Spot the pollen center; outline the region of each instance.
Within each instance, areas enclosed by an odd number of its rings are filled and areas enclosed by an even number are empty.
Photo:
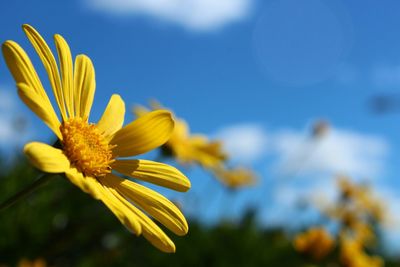
[[[62,124],[60,128],[63,139],[62,143],[64,152],[69,159],[72,165],[87,176],[92,176],[96,177],[103,176],[111,172],[110,164],[114,161],[111,150],[112,146],[107,141],[94,124],[90,124],[79,118],[72,118]]]

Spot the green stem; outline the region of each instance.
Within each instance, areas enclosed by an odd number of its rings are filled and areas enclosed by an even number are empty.
[[[54,177],[58,175],[56,174],[49,174],[45,173],[47,174],[42,174],[39,178],[30,185],[14,195],[6,200],[0,204],[0,211],[9,207],[16,203],[19,200],[27,196]]]

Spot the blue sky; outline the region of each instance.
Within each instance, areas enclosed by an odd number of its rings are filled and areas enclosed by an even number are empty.
[[[0,4],[0,42],[11,39],[21,44],[31,56],[43,77],[43,70],[21,29],[23,23],[32,24],[51,44],[53,33],[60,33],[68,40],[73,54],[85,53],[91,57],[96,68],[97,88],[93,110],[93,122],[100,115],[112,93],[119,93],[129,106],[135,104],[146,104],[149,99],[156,98],[189,122],[193,132],[200,132],[225,138],[230,149],[240,157],[233,156],[236,161],[254,167],[262,178],[260,188],[239,193],[236,200],[225,197],[236,204],[233,213],[240,213],[241,207],[256,202],[265,209],[263,219],[269,221],[272,210],[302,191],[305,195],[316,182],[322,184],[318,190],[325,190],[329,183],[316,176],[331,176],[338,171],[346,171],[360,179],[374,175],[373,181],[395,203],[392,209],[400,211],[399,152],[400,114],[375,115],[370,109],[369,102],[374,95],[390,93],[397,94],[400,89],[400,18],[398,14],[400,2],[393,0],[378,4],[375,0],[335,1],[305,0],[262,1],[258,0],[212,1],[188,1],[186,6],[175,0],[151,1],[136,0],[132,5],[127,0],[43,1],[29,1],[17,0]],[[320,117],[331,122],[333,135],[321,147],[317,161],[310,162],[298,177],[280,181],[277,169],[307,144],[307,132],[311,124]],[[2,97],[0,121],[10,121],[10,106],[3,103],[15,101],[13,81],[2,59],[0,62],[0,92],[8,97]],[[200,194],[210,176],[195,168],[187,172],[193,182],[193,194]],[[30,139],[48,140],[50,132],[30,115]],[[208,213],[205,204],[198,209],[209,221],[218,218],[218,207]],[[18,114],[29,114],[27,109],[17,102],[12,108]],[[340,154],[350,165],[341,170]],[[293,153],[286,149],[287,143],[291,145]],[[315,169],[316,162],[325,168]],[[127,113],[126,120],[134,117]],[[249,144],[242,140],[255,140]],[[3,133],[4,139],[11,136]],[[315,178],[312,182],[306,176]]]

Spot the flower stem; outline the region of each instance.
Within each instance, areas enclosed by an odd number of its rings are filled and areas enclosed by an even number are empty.
[[[30,185],[14,195],[6,200],[0,204],[0,211],[9,207],[16,203],[19,200],[27,196],[54,177],[58,175],[56,174],[50,174],[46,173],[39,176],[39,178]]]

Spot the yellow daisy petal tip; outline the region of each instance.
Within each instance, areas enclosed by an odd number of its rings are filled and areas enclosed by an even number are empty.
[[[29,24],[26,23],[22,25],[22,29],[25,30],[31,30],[36,31],[36,29],[32,26]]]
[[[120,95],[118,94],[112,94],[112,97],[116,97],[117,98],[121,101],[124,102],[124,101]]]
[[[172,242],[167,245],[165,245],[162,247],[158,246],[158,248],[162,251],[166,253],[176,253],[176,247],[174,243]]]
[[[185,176],[183,177],[187,178],[181,181],[183,181],[182,185],[184,189],[180,192],[185,192],[189,190],[190,188],[191,190],[191,183],[189,179]]]
[[[2,45],[2,47],[3,51],[4,49],[10,46],[12,46],[13,43],[16,43],[11,40],[6,40]]]
[[[6,40],[2,45],[2,52],[5,59],[11,52],[13,45],[14,47],[16,43],[10,40]]]
[[[32,142],[30,143],[29,143],[25,145],[23,150],[25,154],[30,152],[28,151],[33,147],[36,142]]]
[[[158,116],[164,116],[170,120],[170,121],[173,125],[173,126],[171,130],[171,134],[175,126],[175,122],[174,118],[173,113],[168,110],[156,110],[149,113],[151,113],[156,112],[153,114],[158,114]]]
[[[8,56],[11,56],[13,53],[13,51],[18,50],[19,46],[17,43],[11,40],[6,40],[2,45],[2,52],[5,58]]]
[[[68,159],[61,150],[39,142],[32,142],[27,144],[26,144],[24,148],[24,152],[28,159],[35,167],[44,172],[51,173],[62,173],[66,171],[70,168],[70,163]]]
[[[103,133],[107,140],[111,139],[116,132],[122,128],[124,122],[125,112],[125,104],[122,98],[117,94],[113,94],[110,99],[104,112],[97,124],[97,128]]]
[[[183,231],[180,233],[175,233],[179,236],[185,236],[189,231],[189,227],[186,221],[185,220],[185,224],[181,230]]]
[[[176,253],[176,248],[174,245],[173,248],[169,251],[166,252],[168,253]]]
[[[154,245],[153,243],[153,247],[154,246],[161,251],[165,253],[176,253],[176,249],[175,245],[171,246],[173,245],[166,246],[168,245],[162,245],[164,246],[158,245]]]
[[[35,32],[37,33],[36,29],[32,26],[28,24],[24,24],[23,23],[22,28],[25,33],[30,32]]]

